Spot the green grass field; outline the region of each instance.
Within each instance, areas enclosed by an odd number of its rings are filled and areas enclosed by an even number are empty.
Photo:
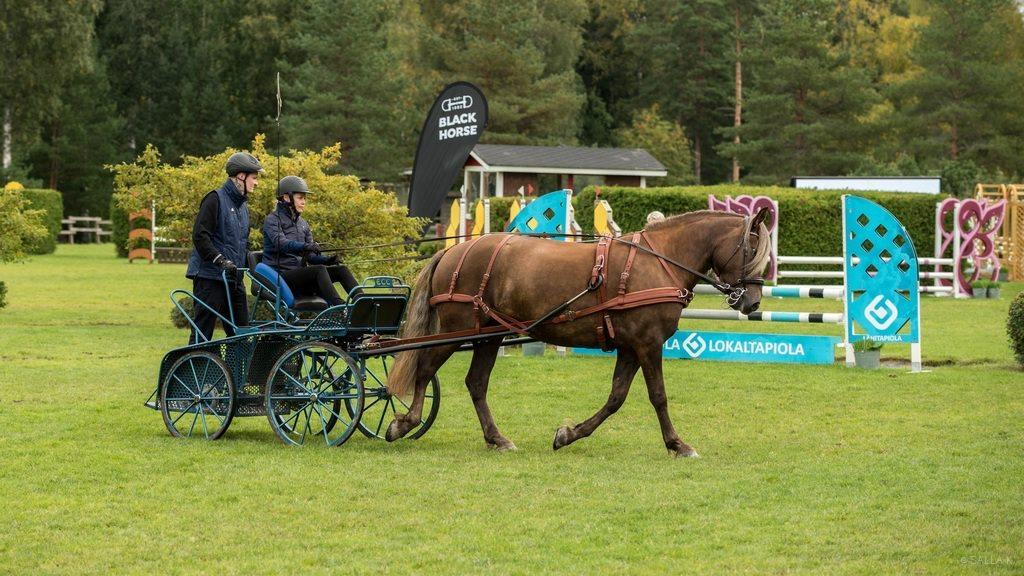
[[[264,418],[236,419],[225,438],[214,443],[170,438],[158,413],[144,408],[164,352],[185,342],[187,334],[170,326],[167,292],[188,285],[180,265],[126,264],[107,246],[61,246],[55,254],[0,268],[11,301],[0,317],[0,573],[271,573],[275,574],[800,573],[1024,573],[1024,373],[1015,367],[1005,338],[1005,310],[1021,285],[1005,286],[1002,301],[924,299],[924,356],[932,371],[914,376],[901,369],[869,371],[833,367],[667,362],[666,377],[672,416],[681,434],[704,458],[680,461],[667,456],[641,378],[623,408],[590,438],[553,453],[550,440],[558,424],[585,419],[605,401],[610,385],[610,359],[503,356],[492,377],[490,400],[497,422],[520,451],[503,454],[486,450],[463,380],[469,357],[460,353],[440,372],[444,401],[435,427],[422,439],[388,444],[355,436],[340,449],[280,445]],[[838,332],[834,327],[701,322],[702,329]],[[840,310],[839,302],[772,300],[762,309]],[[710,297],[694,306],[720,306]],[[907,357],[894,346],[885,355]]]

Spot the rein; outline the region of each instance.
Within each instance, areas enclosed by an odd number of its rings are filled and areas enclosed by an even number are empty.
[[[612,241],[633,247],[691,274],[710,285],[727,297],[728,305],[734,305],[746,293],[746,285],[751,284],[764,285],[764,279],[746,277],[747,253],[749,246],[748,234],[743,234],[743,238],[726,261],[726,265],[735,257],[736,253],[742,251],[741,277],[735,286],[711,277],[669,257],[657,250],[643,246],[638,243],[620,237],[612,238]],[[399,242],[347,247],[329,248],[321,250],[323,253],[344,252],[381,248],[406,246],[455,239],[465,239],[478,238],[483,235],[453,235],[441,237],[417,239],[410,239]],[[526,234],[520,233],[519,235],[528,237],[569,238],[577,238],[591,240],[598,240],[604,236],[593,234],[574,234],[560,233]],[[744,216],[744,230],[746,230],[749,216]],[[376,259],[365,262],[388,261],[393,259]],[[758,232],[749,231],[757,237]],[[646,241],[650,244],[650,240],[645,236]]]

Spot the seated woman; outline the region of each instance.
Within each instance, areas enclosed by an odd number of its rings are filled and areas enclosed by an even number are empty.
[[[262,230],[264,238],[263,262],[275,269],[295,294],[322,297],[331,307],[344,303],[332,283],[340,282],[348,293],[359,284],[348,269],[338,262],[337,256],[322,256],[320,246],[314,241],[309,225],[301,216],[306,206],[306,196],[310,193],[306,182],[298,176],[286,176],[280,180],[276,193],[278,201],[276,209],[265,218]]]

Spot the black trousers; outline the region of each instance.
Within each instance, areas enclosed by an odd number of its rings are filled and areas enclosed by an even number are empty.
[[[303,267],[281,272],[281,276],[294,294],[302,296],[318,296],[324,299],[330,306],[344,304],[333,284],[339,281],[348,293],[359,284],[345,265],[326,266],[322,265],[309,265]]]
[[[223,317],[232,320],[232,309],[236,326],[248,326],[248,316],[247,301],[244,286],[241,282],[229,283],[230,291],[230,309],[228,293],[222,280],[212,280],[197,277],[193,281],[193,294]],[[216,315],[202,305],[196,304],[193,318],[201,333],[208,341],[212,338],[217,319]],[[221,324],[228,336],[234,335],[233,327]],[[190,338],[190,344],[198,342],[194,329]]]

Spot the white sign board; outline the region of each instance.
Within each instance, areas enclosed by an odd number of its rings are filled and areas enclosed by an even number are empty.
[[[869,191],[921,193],[924,194],[939,194],[941,187],[941,177],[794,177],[791,182],[793,187],[804,189]]]

